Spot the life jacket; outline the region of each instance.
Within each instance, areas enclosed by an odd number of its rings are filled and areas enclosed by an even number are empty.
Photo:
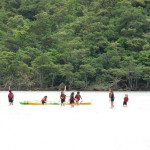
[[[14,97],[13,93],[9,93],[8,97],[11,98],[13,98]]]
[[[114,93],[112,91],[112,96],[110,97],[114,97]]]
[[[128,102],[128,97],[125,97],[124,100],[124,102]]]
[[[47,97],[43,97],[42,100],[42,101],[46,101]]]
[[[72,94],[70,97],[71,98],[69,99],[74,101],[74,96]]]
[[[61,94],[60,98],[64,100],[66,99],[66,95],[65,94]]]
[[[80,100],[81,96],[77,94],[75,97],[77,100]]]
[[[113,98],[114,97],[114,93],[112,92],[110,92],[109,95],[110,98]]]

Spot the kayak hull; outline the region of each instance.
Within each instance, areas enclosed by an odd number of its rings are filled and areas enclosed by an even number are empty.
[[[78,105],[90,105],[93,103],[90,102],[81,102],[83,103],[79,103]],[[66,105],[70,105],[70,103],[65,103]],[[74,103],[74,105],[77,105],[77,104],[78,103]]]
[[[20,102],[20,104],[25,105],[43,105],[42,102],[38,101],[23,101],[25,102]],[[49,101],[44,104],[46,105],[61,105],[61,103],[59,102],[49,102]],[[83,102],[79,103],[79,105],[90,105],[93,103],[89,102]],[[65,102],[65,105],[69,105],[71,104],[67,102],[66,104]],[[73,104],[78,105],[76,103]]]

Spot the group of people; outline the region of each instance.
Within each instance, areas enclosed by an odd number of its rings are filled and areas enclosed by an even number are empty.
[[[82,98],[79,91],[78,91],[76,95],[75,94],[73,91],[71,94],[69,100],[71,107],[74,107],[74,103],[77,103],[75,104],[79,105],[79,102]],[[109,97],[111,104],[111,108],[114,108],[114,102],[115,98],[114,93],[112,89],[110,89],[109,92]],[[61,102],[61,106],[65,106],[66,98],[68,96],[66,96],[64,91],[62,91],[60,97]],[[14,97],[14,95],[10,89],[9,92],[8,97],[9,105],[13,105]],[[127,102],[128,104],[129,99],[127,94],[126,93],[124,98],[123,105],[125,107],[127,107]],[[47,100],[47,96],[44,96],[41,101],[43,105],[45,104]]]
[[[109,97],[111,104],[111,108],[114,108],[114,102],[115,98],[114,93],[112,89],[110,89],[109,92]],[[126,107],[127,107],[127,102],[128,104],[129,99],[127,94],[125,94],[124,101],[123,102],[123,106]]]
[[[79,91],[78,91],[76,95],[75,94],[73,91],[71,94],[69,100],[71,107],[74,107],[74,103],[77,103],[75,104],[79,105],[80,98],[81,100],[82,98]],[[110,89],[109,92],[109,97],[111,104],[111,108],[114,108],[114,102],[115,98],[114,93],[112,89]],[[66,98],[65,92],[63,91],[62,91],[60,96],[61,102],[61,106],[65,106]],[[127,107],[127,102],[128,104],[129,99],[127,94],[126,93],[123,101],[123,106],[126,107]],[[45,96],[44,98],[43,96],[42,103],[43,104],[45,104],[47,99],[47,96]]]
[[[75,104],[79,105],[80,98],[81,100],[82,98],[80,94],[80,92],[77,92],[76,96],[74,92],[72,92],[69,99],[71,107],[74,107],[74,103],[77,103]],[[61,102],[61,106],[65,106],[66,96],[64,92],[62,91],[60,96]]]
[[[74,103],[77,103],[75,104],[79,105],[80,98],[81,100],[82,98],[80,94],[80,92],[77,92],[76,96],[74,92],[72,92],[70,96],[69,100],[71,107],[74,107]],[[61,106],[65,106],[66,98],[68,96],[66,96],[64,91],[62,91],[60,97],[61,102]],[[47,100],[47,96],[44,96],[41,101],[42,101],[43,106],[45,104]]]

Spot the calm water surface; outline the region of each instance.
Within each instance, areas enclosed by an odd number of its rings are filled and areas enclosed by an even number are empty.
[[[19,102],[22,101],[30,101],[35,100],[40,101],[44,96],[48,96],[48,101],[59,101],[60,93],[59,91],[13,91],[15,97],[14,104],[15,105],[20,105]],[[122,106],[123,99],[125,94],[128,94],[129,98],[129,106],[143,106],[148,107],[147,104],[150,104],[150,92],[131,92],[125,91],[127,92],[114,92],[115,96],[115,105],[120,106]],[[109,92],[98,92],[84,91],[82,92],[81,90],[81,95],[84,101],[92,101],[93,105],[94,106],[98,105],[106,107],[109,105],[109,98],[108,96]],[[4,91],[0,92],[0,106],[4,106],[8,105],[8,91]],[[68,91],[64,93],[68,96],[67,99],[69,99],[69,98],[71,91]],[[75,92],[76,94],[76,91]]]

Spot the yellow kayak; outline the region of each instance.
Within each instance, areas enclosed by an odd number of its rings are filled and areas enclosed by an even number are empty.
[[[23,101],[25,102],[20,102],[20,104],[25,105],[42,105],[42,102],[40,101]],[[47,105],[59,105],[62,103],[58,102],[52,102],[48,101],[44,104]],[[89,102],[80,102],[79,105],[90,105],[93,103]],[[70,105],[70,103],[68,102],[64,103],[67,105]],[[74,103],[75,105],[77,104],[75,103]]]
[[[41,101],[36,101],[38,102],[34,101],[30,101],[29,100],[28,105],[43,105]],[[48,101],[49,102],[44,103],[47,105],[51,105],[52,103]]]
[[[89,102],[83,102],[79,103],[79,105],[91,105],[93,103]],[[70,105],[70,103],[65,103],[66,105]],[[77,105],[77,103],[73,103],[76,105]]]

